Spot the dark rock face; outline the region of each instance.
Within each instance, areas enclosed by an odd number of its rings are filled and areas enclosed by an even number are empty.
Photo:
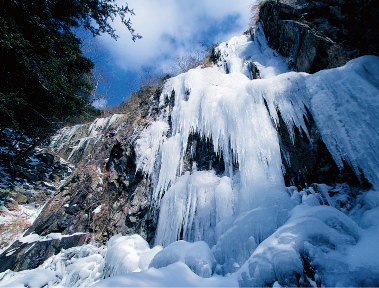
[[[250,78],[253,80],[256,79],[261,79],[260,71],[259,70],[256,64],[251,62],[252,63],[249,63]]]
[[[324,0],[279,0],[269,0],[264,3],[260,10],[259,17],[269,44],[284,56],[290,58],[291,64],[297,71],[313,73],[326,68],[332,68],[341,66],[351,59],[362,55],[369,54],[379,55],[379,32],[377,28],[379,24],[379,5],[377,0],[355,0],[351,1],[341,0],[328,1]]]
[[[60,239],[56,239],[43,241],[37,241],[29,243],[24,243],[17,241],[12,244],[4,253],[0,255],[0,273],[10,269],[14,271],[19,271],[36,268],[44,262],[48,258],[59,253],[63,249],[68,249],[75,246],[83,245],[88,238],[84,233],[80,235],[75,235],[68,237],[64,237]]]
[[[280,111],[278,111],[279,121],[277,128],[279,136],[281,152],[284,169],[283,173],[286,186],[295,186],[301,189],[306,188],[312,183],[323,183],[334,186],[337,183],[346,183],[350,186],[365,189],[371,186],[365,178],[363,174],[358,178],[351,167],[346,162],[342,170],[338,167],[322,139],[317,127],[309,110],[305,107],[308,114],[303,116],[307,127],[309,139],[307,133],[300,128],[295,127],[294,140],[291,140],[290,133],[281,115]]]
[[[109,207],[104,209],[97,217],[99,217],[95,223],[94,232],[101,231],[104,239],[107,240],[112,236],[118,233],[129,234],[136,233],[140,235],[149,242],[153,240],[155,229],[155,224],[152,212],[150,209],[151,199],[151,193],[150,182],[136,167],[136,157],[133,145],[125,146],[118,143],[113,148],[107,166],[108,176],[105,188],[105,194],[109,195]]]
[[[76,232],[88,232],[88,223],[89,211],[85,209],[89,203],[88,199],[89,195],[94,195],[91,197],[96,197],[93,192],[97,187],[97,183],[91,183],[94,181],[90,174],[94,175],[90,168],[82,172],[83,174],[75,172],[65,186],[60,189],[46,205],[41,213],[26,232],[25,235],[35,233],[42,236],[46,236],[50,233],[63,233],[67,235]]]
[[[13,168],[9,164],[9,160],[5,157],[0,157],[0,165],[3,169],[0,179],[1,186],[0,191],[0,201],[8,210],[16,210],[19,204],[25,204],[36,203],[41,204],[51,197],[51,196],[56,190],[55,186],[57,186],[61,180],[71,174],[71,166],[67,163],[62,163],[59,158],[46,151],[41,152],[36,152],[28,156],[18,159]]]
[[[204,171],[214,169],[216,173],[220,175],[224,173],[225,169],[224,159],[222,153],[219,155],[215,153],[214,146],[212,140],[206,138],[198,133],[192,133],[189,137],[186,151],[185,164],[185,171],[191,171],[196,165],[196,170]]]

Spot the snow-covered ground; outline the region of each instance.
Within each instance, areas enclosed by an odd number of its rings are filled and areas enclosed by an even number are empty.
[[[379,172],[378,168],[379,122],[379,57],[365,56],[351,61],[343,67],[319,72],[313,75],[288,71],[287,61],[269,48],[260,28],[253,42],[247,35],[235,37],[219,46],[222,55],[218,66],[207,68],[197,68],[166,81],[160,100],[163,108],[166,98],[175,97],[175,105],[170,113],[167,108],[160,118],[143,132],[136,145],[137,164],[153,181],[155,206],[159,214],[155,245],[152,249],[140,236],[114,236],[106,246],[87,245],[69,249],[49,259],[40,268],[16,273],[9,271],[0,274],[0,286],[39,287],[46,286],[67,287],[88,286],[93,284],[97,287],[262,286],[298,285],[303,286],[379,286]],[[337,164],[342,166],[342,159],[350,164],[359,176],[359,168],[373,185],[372,190],[362,192],[353,200],[347,198],[348,186],[329,187],[323,184],[315,184],[299,192],[295,187],[285,187],[283,176],[279,140],[276,128],[279,110],[293,137],[295,125],[307,131],[304,118],[307,114],[304,105],[310,110],[323,139]],[[184,169],[185,156],[189,136],[193,131],[212,140],[216,153],[222,153],[226,168],[224,175],[217,175],[215,171],[197,171],[195,165],[191,172]],[[252,80],[248,67],[253,62],[259,69],[263,79]],[[171,128],[167,119],[171,112]],[[238,170],[233,164],[238,161]]]
[[[329,286],[377,286],[379,261],[376,253],[379,249],[379,228],[377,219],[379,214],[379,193],[374,191],[369,192],[357,199],[357,206],[347,215],[332,206],[319,204],[327,199],[323,195],[312,188],[298,192],[296,188],[288,188],[288,200],[294,208],[289,210],[289,219],[278,229],[272,226],[277,222],[268,211],[257,209],[243,215],[233,224],[223,238],[211,250],[205,241],[192,242],[176,241],[164,248],[158,245],[151,249],[146,241],[137,235],[125,236],[117,235],[111,238],[106,247],[89,244],[64,250],[57,255],[50,258],[37,269],[18,272],[7,271],[0,274],[0,287],[69,287],[146,287],[222,287],[279,285],[278,280],[282,285],[294,283],[294,279],[303,273],[304,263],[317,267],[314,272],[314,279],[302,279],[301,286],[311,286],[323,284]],[[251,256],[240,266],[231,255],[237,256],[243,240],[251,243]],[[219,249],[229,250],[223,267]],[[236,272],[223,275],[220,270],[228,268],[226,264],[231,265]],[[60,235],[52,235],[53,239]]]

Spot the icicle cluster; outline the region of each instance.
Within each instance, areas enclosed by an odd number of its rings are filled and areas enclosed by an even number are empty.
[[[289,129],[294,142],[294,127],[302,128],[308,134],[305,122],[308,108],[313,115],[322,137],[337,164],[342,167],[344,160],[351,164],[359,176],[359,166],[369,180],[376,185],[379,181],[376,167],[379,160],[375,148],[379,142],[378,132],[374,136],[368,119],[377,118],[378,102],[373,99],[377,97],[379,78],[374,72],[379,70],[378,60],[374,57],[360,58],[341,68],[324,71],[311,75],[304,73],[289,72],[286,60],[269,48],[262,32],[258,28],[253,41],[247,36],[235,37],[219,46],[221,58],[216,66],[209,68],[198,67],[167,81],[161,95],[160,101],[162,108],[168,100],[174,103],[173,108],[165,113],[159,121],[151,125],[143,134],[137,145],[138,166],[154,179],[154,199],[160,212],[156,243],[166,245],[178,239],[195,240],[205,240],[211,245],[217,241],[218,224],[230,217],[236,217],[241,213],[257,207],[270,207],[281,201],[285,195],[280,148],[276,127],[279,123],[278,110]],[[224,175],[217,175],[211,171],[206,172],[186,171],[184,162],[189,136],[195,132],[212,141],[215,152],[223,155],[226,169]],[[251,80],[251,63],[258,67],[262,79]],[[220,183],[224,183],[225,189],[218,189]],[[232,165],[237,162],[238,170]]]

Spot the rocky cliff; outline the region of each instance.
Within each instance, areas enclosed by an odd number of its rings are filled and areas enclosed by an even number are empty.
[[[313,73],[323,69],[343,66],[347,61],[362,55],[379,55],[379,33],[376,27],[378,26],[379,4],[374,0],[356,0],[352,1],[338,0],[333,1],[293,0],[270,0],[262,2],[259,17],[269,44],[284,56],[289,57],[291,65],[298,71]]]
[[[38,217],[23,236],[34,235],[47,236],[53,233],[59,233],[66,236],[62,238],[42,241],[38,240],[29,242],[17,241],[1,255],[1,271],[8,269],[19,270],[35,268],[49,257],[57,253],[63,248],[67,249],[93,240],[104,242],[117,233],[131,234],[136,233],[143,235],[145,239],[151,241],[154,235],[154,223],[150,207],[151,195],[149,179],[136,170],[134,144],[140,133],[156,116],[156,92],[154,87],[146,87],[139,95],[134,95],[122,108],[123,114],[116,114],[103,118],[96,119],[94,122],[61,129],[52,139],[47,149],[54,155],[58,155],[70,163],[71,167],[75,167],[73,172],[58,189],[51,200],[46,204]],[[76,233],[82,233],[80,237],[71,235]]]

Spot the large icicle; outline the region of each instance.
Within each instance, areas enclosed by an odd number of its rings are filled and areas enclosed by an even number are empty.
[[[162,200],[160,215],[165,218],[170,219],[170,221],[159,221],[156,243],[165,246],[181,238],[193,241],[199,241],[203,240],[212,245],[216,243],[216,224],[222,220],[232,216],[234,212],[233,202],[235,196],[232,189],[230,178],[225,176],[221,178],[216,176],[214,172],[202,171],[198,171],[191,174],[188,172],[177,180],[175,184],[168,190]]]

